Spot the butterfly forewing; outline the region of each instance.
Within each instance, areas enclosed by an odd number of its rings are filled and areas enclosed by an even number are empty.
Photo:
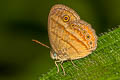
[[[49,38],[51,46],[55,52],[56,52],[59,57],[60,55],[61,60],[66,60],[70,59],[72,60],[81,58],[86,56],[91,53],[95,49],[97,45],[96,46],[97,37],[94,31],[88,23],[82,20],[80,20],[80,18],[77,13],[73,10],[67,7],[68,6],[60,5],[57,5],[53,6],[49,14],[48,21],[48,30]]]

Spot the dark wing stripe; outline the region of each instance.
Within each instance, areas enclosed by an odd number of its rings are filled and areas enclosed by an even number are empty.
[[[75,50],[79,55],[79,51],[70,43],[65,40],[54,32],[52,30],[51,32],[63,41],[70,45],[74,50],[75,48]]]

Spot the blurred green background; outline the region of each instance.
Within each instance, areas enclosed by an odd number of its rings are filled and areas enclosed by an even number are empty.
[[[105,32],[114,27],[120,24],[120,0],[0,0],[0,80],[38,80],[40,75],[47,72],[54,66],[54,62],[50,57],[49,51],[47,48],[43,47],[42,46],[31,41],[32,39],[36,39],[50,46],[48,37],[47,26],[47,20],[50,9],[53,5],[58,4],[64,4],[74,9],[79,14],[81,18],[91,24],[96,31],[97,35],[103,32]]]

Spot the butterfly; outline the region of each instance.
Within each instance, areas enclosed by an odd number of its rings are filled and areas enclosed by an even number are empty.
[[[48,46],[36,40],[31,40],[42,45],[50,49],[50,54],[51,58],[55,60],[55,64],[57,68],[57,69],[59,73],[59,68],[57,63],[61,63],[60,64],[65,76],[65,72],[64,69],[62,65],[63,62],[66,61],[70,60],[74,66],[74,62],[73,64],[72,60],[83,58],[92,53],[97,47],[97,36],[94,29],[92,29],[91,25],[86,22],[83,20],[81,20],[79,15],[72,9],[64,5],[60,4],[55,4],[51,9],[48,18],[48,31],[49,39],[51,46],[51,47]]]

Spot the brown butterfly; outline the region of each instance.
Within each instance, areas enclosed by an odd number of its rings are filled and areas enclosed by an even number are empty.
[[[79,15],[72,9],[66,6],[61,4],[56,4],[58,5],[54,5],[51,9],[48,18],[48,32],[50,43],[52,48],[36,40],[31,40],[38,43],[50,49],[51,50],[50,52],[51,58],[55,60],[55,64],[57,67],[59,73],[59,68],[57,64],[57,62],[59,62],[63,71],[65,76],[65,72],[64,69],[62,65],[63,61],[65,61],[70,60],[74,66],[74,63],[71,61],[73,60],[82,58],[88,55],[94,51],[96,49],[97,45],[97,37],[94,30],[91,27],[91,25],[84,21],[80,19]]]

